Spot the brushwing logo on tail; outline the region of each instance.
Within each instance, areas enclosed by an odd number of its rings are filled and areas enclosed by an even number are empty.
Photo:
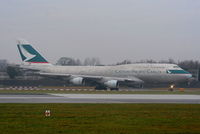
[[[17,47],[18,45],[19,52],[21,56],[22,60],[22,61],[30,63],[48,63],[49,65],[49,62],[42,56],[37,52],[39,51],[37,51],[29,44],[18,44]]]
[[[26,59],[22,60],[26,62],[27,62],[36,57],[36,55],[31,54],[21,45],[19,45],[21,51],[23,55]]]

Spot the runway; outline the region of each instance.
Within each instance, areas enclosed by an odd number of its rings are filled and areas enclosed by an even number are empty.
[[[0,94],[0,103],[170,103],[189,104],[200,104],[200,95],[150,95],[144,94],[146,95],[138,94]]]

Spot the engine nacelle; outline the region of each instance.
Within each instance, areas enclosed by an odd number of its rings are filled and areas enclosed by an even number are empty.
[[[83,85],[84,83],[84,79],[81,77],[78,77],[70,79],[70,83],[74,84],[75,85]]]
[[[104,81],[104,85],[105,85],[110,88],[118,88],[119,86],[119,84],[117,80],[110,80],[105,82]]]

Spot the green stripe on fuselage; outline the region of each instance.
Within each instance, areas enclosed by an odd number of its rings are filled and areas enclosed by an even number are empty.
[[[184,70],[167,70],[167,73],[172,74],[190,74],[190,73]]]

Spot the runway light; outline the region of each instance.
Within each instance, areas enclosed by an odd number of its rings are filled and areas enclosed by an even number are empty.
[[[173,89],[174,87],[174,85],[171,85],[170,88]]]
[[[169,91],[173,91],[174,90],[174,86],[176,85],[170,85],[169,90]]]
[[[51,115],[51,111],[49,110],[45,110],[45,117],[50,117]]]

